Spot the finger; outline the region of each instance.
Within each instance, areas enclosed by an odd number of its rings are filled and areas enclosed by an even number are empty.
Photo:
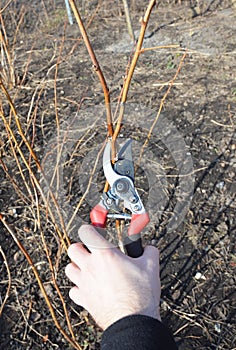
[[[83,301],[81,297],[80,289],[76,286],[72,288],[71,288],[69,292],[69,297],[78,305],[84,307]]]
[[[115,246],[104,238],[98,232],[93,226],[89,225],[85,225],[81,226],[78,232],[79,236],[81,240],[92,253],[102,251],[100,250],[116,248],[115,247]]]
[[[153,246],[146,246],[144,250],[144,252],[140,260],[142,261],[146,261],[146,265],[147,264],[149,268],[158,268],[159,270],[159,252],[158,248],[157,248]]]
[[[86,249],[82,243],[73,243],[68,249],[68,255],[73,262],[79,267],[82,267],[90,254],[87,249]]]
[[[153,246],[149,245],[147,246],[146,246],[144,250],[144,254],[142,255],[146,256],[159,260],[159,249]]]
[[[81,270],[73,263],[71,263],[66,266],[65,271],[66,276],[71,280],[71,282],[78,286],[80,283],[80,274]]]

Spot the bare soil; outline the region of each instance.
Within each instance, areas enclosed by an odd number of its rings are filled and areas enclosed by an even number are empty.
[[[141,54],[132,82],[128,99],[130,106],[143,106],[148,110],[157,110],[183,55],[187,51],[181,70],[165,102],[162,116],[176,127],[186,145],[193,164],[192,175],[193,195],[183,220],[172,231],[166,229],[176,202],[175,193],[180,185],[177,166],[163,143],[158,137],[160,131],[156,130],[150,141],[148,148],[160,163],[166,179],[164,193],[168,199],[160,216],[153,219],[143,238],[144,242],[158,246],[161,252],[162,301],[161,306],[162,319],[170,327],[181,350],[196,349],[236,350],[235,278],[236,266],[236,199],[236,79],[236,9],[234,1],[160,1],[153,11],[144,42],[144,48],[166,45],[178,44],[179,48],[154,49]],[[68,25],[64,1],[13,1],[3,13],[4,22],[10,45],[14,50],[14,67],[16,86],[8,88],[26,135],[40,160],[45,158],[58,125],[56,115],[60,125],[73,119],[79,108],[86,116],[87,110],[98,111],[103,102],[102,91],[76,24]],[[0,318],[0,339],[1,349],[73,349],[55,326],[30,266],[5,228],[0,224],[0,246],[6,257],[5,262],[1,253],[0,303],[2,303],[9,283],[6,261],[10,269],[11,281],[10,293]],[[68,333],[62,306],[53,285],[39,230],[37,211],[31,202],[13,155],[6,129],[0,121],[0,211],[25,247],[35,263],[62,327]],[[128,36],[122,1],[109,2],[83,1],[80,7],[82,16],[88,28],[88,33],[110,88],[112,101],[115,105],[119,95],[128,62],[133,46]],[[64,274],[64,268],[68,260],[55,236],[54,227],[42,205],[41,224],[54,265],[58,284],[65,299],[69,314],[77,340],[83,349],[98,349],[101,333],[85,310],[75,307],[68,297],[70,285]],[[92,125],[70,149],[64,162],[64,197],[74,210],[83,193],[79,183],[86,172],[81,165],[89,152],[102,143],[106,136],[105,119],[98,125]],[[123,138],[131,137],[141,143],[146,139],[145,119],[130,125],[124,121]],[[131,1],[130,10],[136,36],[140,28],[139,20],[149,1]],[[145,175],[140,167],[138,187],[146,204],[148,191]],[[85,201],[78,214],[84,221],[88,221],[91,204]],[[12,118],[6,97],[1,93],[1,104],[8,121]],[[37,171],[12,121],[16,137],[37,175]],[[31,177],[25,169],[26,182],[31,187]],[[81,129],[92,120],[81,119]],[[74,229],[70,234],[71,241],[76,240],[76,234]],[[62,203],[65,216],[69,215]]]

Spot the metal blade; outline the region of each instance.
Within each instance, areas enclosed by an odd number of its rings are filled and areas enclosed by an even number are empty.
[[[111,162],[111,143],[112,142],[108,141],[105,148],[103,155],[103,168],[104,174],[110,186],[112,187],[115,182],[115,181],[120,179],[120,175],[113,169]]]
[[[124,158],[128,160],[132,161],[132,139],[128,139],[125,143],[121,148],[118,153],[118,160],[120,159],[124,159]]]
[[[118,153],[118,159],[114,165],[114,170],[119,174],[123,176],[128,176],[134,183],[134,167],[132,155],[132,147],[131,142],[132,144],[132,139],[128,139],[126,143],[123,145]]]

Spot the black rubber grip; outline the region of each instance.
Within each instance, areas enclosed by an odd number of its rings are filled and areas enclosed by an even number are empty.
[[[138,235],[132,235],[132,238],[128,237],[126,237],[125,242],[125,247],[128,255],[133,258],[137,258],[141,256],[142,255],[144,250],[142,244],[142,242],[140,234],[136,234]]]

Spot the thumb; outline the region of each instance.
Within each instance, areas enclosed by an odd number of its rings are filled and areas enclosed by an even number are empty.
[[[159,260],[159,249],[154,246],[150,245],[147,245],[144,250],[144,255],[149,257],[155,259]]]
[[[145,247],[144,252],[141,258],[141,262],[142,264],[144,263],[148,268],[152,269],[157,268],[159,271],[159,252],[158,248],[157,248],[153,246],[149,245]]]
[[[81,240],[91,252],[92,253],[99,251],[97,250],[115,248],[115,246],[111,243],[106,240],[97,230],[94,226],[90,225],[82,225],[79,230],[78,233]]]

